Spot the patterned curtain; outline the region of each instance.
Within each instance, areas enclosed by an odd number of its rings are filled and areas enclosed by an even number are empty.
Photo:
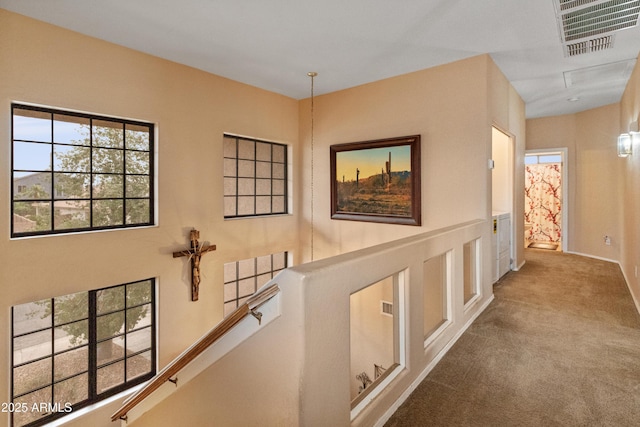
[[[546,164],[538,164],[526,165],[525,170],[525,222],[533,225],[529,231],[528,239],[536,241],[551,242],[559,242],[561,238],[561,163],[548,163]]]

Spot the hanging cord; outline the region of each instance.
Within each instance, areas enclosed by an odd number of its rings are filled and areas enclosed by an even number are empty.
[[[319,74],[316,72],[308,72],[307,74],[311,79],[311,179],[310,183],[311,189],[311,200],[310,204],[311,212],[310,218],[311,228],[311,234],[310,238],[311,242],[311,261],[315,260],[314,259],[314,117],[315,113],[314,106],[314,78]]]

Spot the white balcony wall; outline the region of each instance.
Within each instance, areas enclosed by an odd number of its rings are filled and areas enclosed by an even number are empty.
[[[229,426],[274,425],[327,426],[369,426],[383,423],[419,383],[470,323],[493,299],[489,265],[490,225],[487,220],[476,220],[287,269],[274,278],[281,290],[278,296],[279,316],[252,335],[243,339],[224,356],[156,406],[150,408],[128,426],[185,425],[206,425],[212,423]],[[389,276],[397,277],[400,272],[400,326],[401,364],[396,373],[388,377],[384,389],[374,389],[360,406],[352,411],[350,392],[350,295]],[[446,252],[452,253],[451,272],[451,322],[424,346],[424,262]],[[480,238],[479,260],[481,283],[479,297],[465,307],[463,300],[463,244]]]

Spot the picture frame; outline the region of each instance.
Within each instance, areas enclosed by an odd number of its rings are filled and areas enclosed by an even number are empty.
[[[331,212],[332,219],[421,226],[420,135],[407,136],[340,144],[330,146]]]

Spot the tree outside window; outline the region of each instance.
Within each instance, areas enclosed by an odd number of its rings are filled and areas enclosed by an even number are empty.
[[[13,236],[56,233],[74,231],[148,225],[153,223],[153,128],[151,124],[86,115],[79,115],[55,110],[13,105]]]
[[[12,343],[12,402],[16,405],[25,405],[30,411],[13,414],[14,426],[37,425],[65,415],[55,411],[55,404],[62,406],[67,405],[74,410],[114,394],[150,378],[155,374],[155,360],[154,279],[86,292],[81,292],[12,307],[13,338]],[[31,410],[35,405],[49,404],[54,410],[44,412]]]

